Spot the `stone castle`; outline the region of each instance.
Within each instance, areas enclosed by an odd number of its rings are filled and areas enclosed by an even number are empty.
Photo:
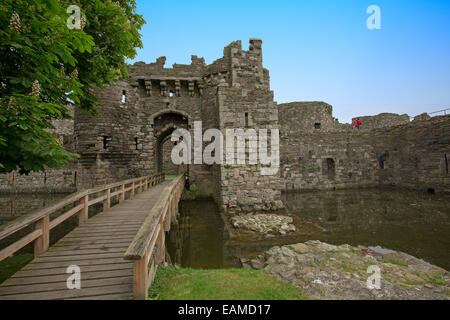
[[[300,102],[277,104],[270,88],[269,71],[263,67],[262,40],[250,38],[249,49],[243,51],[241,41],[236,41],[225,47],[222,58],[206,66],[204,59],[193,55],[191,65],[174,64],[172,68],[165,68],[165,56],[150,64],[139,62],[129,66],[130,76],[97,93],[104,103],[97,107],[99,116],[93,116],[75,109],[73,121],[56,121],[54,133],[63,141],[66,148],[81,155],[80,159],[64,170],[53,170],[20,177],[16,173],[0,176],[0,192],[69,192],[100,184],[162,172],[169,174],[188,172],[192,189],[197,196],[212,196],[224,211],[230,213],[275,211],[282,208],[281,191],[392,186],[436,192],[450,192],[449,160],[450,156],[450,116],[430,117],[424,115],[411,122],[408,115],[384,114],[372,117],[360,117],[364,127],[359,131],[332,118],[332,106],[322,102]],[[259,165],[196,165],[174,166],[169,158],[174,143],[169,139],[176,128],[188,129],[193,137],[193,125],[194,121],[202,121],[203,129],[215,128],[224,132],[228,128],[279,129],[281,166],[277,176],[261,176]]]

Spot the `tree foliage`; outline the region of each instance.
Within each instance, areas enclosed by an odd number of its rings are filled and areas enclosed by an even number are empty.
[[[135,0],[110,1],[94,0],[64,1],[49,0],[0,0],[0,174],[17,170],[26,174],[32,171],[43,171],[46,167],[60,168],[67,164],[77,156],[63,149],[56,138],[48,131],[53,128],[52,120],[69,119],[67,106],[72,104],[88,112],[95,113],[95,105],[101,102],[94,96],[94,89],[110,84],[119,78],[128,76],[126,66],[126,59],[135,57],[137,47],[142,47],[141,37],[139,31],[144,23],[143,17],[137,14]],[[78,6],[81,10],[80,28],[70,28],[74,21],[73,11],[67,9],[72,5]]]

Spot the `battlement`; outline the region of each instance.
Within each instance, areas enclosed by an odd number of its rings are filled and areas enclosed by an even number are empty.
[[[224,48],[223,53],[223,57],[215,61],[211,65],[206,65],[204,58],[200,58],[195,55],[191,55],[191,64],[173,64],[172,68],[165,68],[166,60],[166,56],[158,57],[154,63],[137,62],[128,66],[130,79],[124,79],[133,87],[138,88],[139,91],[151,96],[154,90],[159,90],[164,97],[171,91],[179,93],[181,87],[188,87],[191,96],[197,92],[201,95],[204,88],[217,86],[222,83],[226,83],[231,87],[242,87],[249,90],[256,89],[270,89],[270,82],[269,71],[262,66],[262,40],[253,38],[249,40],[249,48],[247,51],[242,49],[242,42],[239,40],[233,42]]]
[[[157,58],[156,62],[148,64],[144,62],[137,62],[132,65],[129,65],[128,68],[130,75],[131,79],[153,79],[167,78],[169,77],[174,78],[178,78],[201,77],[206,67],[204,58],[200,58],[192,54],[191,59],[191,65],[183,64],[173,64],[172,68],[165,68],[166,60],[167,60],[165,56]]]

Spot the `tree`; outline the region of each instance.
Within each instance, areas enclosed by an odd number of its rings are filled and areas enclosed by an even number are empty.
[[[143,18],[135,13],[136,6],[135,1],[121,1],[83,0],[79,1],[35,0],[0,0],[0,173],[7,173],[17,170],[24,175],[34,171],[44,171],[47,167],[56,169],[66,165],[77,156],[65,150],[47,130],[54,128],[50,121],[69,118],[67,106],[71,104],[96,114],[95,105],[101,102],[94,96],[94,88],[101,88],[119,78],[128,76],[125,62],[127,58],[133,59],[136,54],[136,47],[142,47],[139,31],[144,23]],[[75,4],[80,10],[80,16],[76,16],[77,11],[70,6]]]

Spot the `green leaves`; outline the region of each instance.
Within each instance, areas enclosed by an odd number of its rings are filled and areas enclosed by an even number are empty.
[[[122,0],[117,2],[98,0],[80,0],[76,2],[86,23],[83,29],[71,29],[66,25],[70,15],[66,10],[74,1],[56,0],[0,0],[0,173],[10,172],[19,169],[20,173],[45,170],[45,168],[61,168],[77,157],[60,146],[48,130],[53,128],[50,121],[69,118],[66,105],[73,104],[91,113],[95,113],[95,107],[100,101],[94,94],[94,88],[100,88],[115,81],[119,77],[127,76],[125,60],[136,56],[136,47],[142,47],[141,37],[139,31],[144,23],[143,18],[135,13],[136,4],[134,0]],[[38,97],[31,97],[33,83],[39,83]],[[15,25],[11,25],[11,17],[15,15]]]

